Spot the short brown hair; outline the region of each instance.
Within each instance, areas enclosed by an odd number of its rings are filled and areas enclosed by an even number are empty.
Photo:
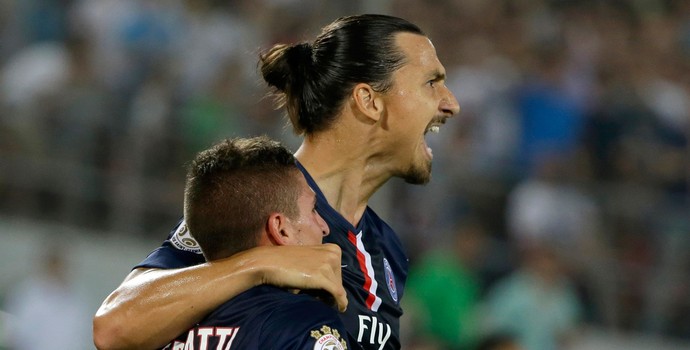
[[[184,213],[186,223],[192,235],[198,241],[206,260],[216,260],[256,246],[258,242],[258,233],[262,228],[271,213],[278,212],[285,213],[289,218],[298,216],[297,201],[299,194],[298,178],[299,172],[293,155],[277,141],[262,137],[227,139],[199,153],[188,168],[185,190]]]

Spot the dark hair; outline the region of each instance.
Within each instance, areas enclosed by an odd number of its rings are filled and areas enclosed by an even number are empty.
[[[253,138],[240,138],[225,140],[198,154],[189,167],[185,189],[184,210],[185,220],[191,234],[198,241],[206,260],[216,260],[256,246],[258,242],[258,233],[266,223],[269,215],[274,212],[284,213],[289,217],[294,218],[298,216],[297,201],[299,194],[298,178],[300,174],[293,155],[279,143],[264,136]]]
[[[309,134],[328,129],[339,111],[344,100],[357,83],[369,83],[376,91],[383,92],[390,88],[392,73],[404,64],[405,57],[395,42],[395,34],[403,32],[425,35],[417,26],[403,19],[385,15],[366,14],[354,16],[341,17],[325,27],[313,43],[304,42],[292,45],[278,44],[260,55],[259,66],[264,80],[275,90],[280,106],[285,106],[294,130],[298,134]]]

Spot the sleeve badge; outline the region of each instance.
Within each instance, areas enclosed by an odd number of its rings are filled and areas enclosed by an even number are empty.
[[[176,248],[180,250],[186,251],[198,254],[202,253],[200,246],[197,242],[192,236],[186,225],[186,222],[182,221],[173,235],[169,239],[170,243]]]

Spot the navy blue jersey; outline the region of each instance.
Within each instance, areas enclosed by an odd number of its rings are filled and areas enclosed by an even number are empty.
[[[348,331],[364,349],[400,349],[399,319],[402,314],[400,304],[408,269],[408,260],[401,243],[393,230],[368,207],[356,227],[351,224],[329,205],[323,194],[306,170],[298,163],[308,183],[316,194],[318,211],[330,228],[330,234],[324,238],[325,242],[338,244],[342,250],[342,268],[343,284],[348,294],[348,307],[346,312],[340,315]],[[190,266],[204,261],[201,251],[182,221],[170,234],[162,246],[153,251],[138,267],[175,268]]]
[[[347,339],[348,335],[337,311],[311,296],[291,293],[287,291],[273,286],[263,285],[251,289],[224,303],[191,329],[183,333],[162,349],[169,350],[183,350],[187,349],[204,350],[261,349],[292,350],[307,350],[322,349],[335,350],[352,349]]]

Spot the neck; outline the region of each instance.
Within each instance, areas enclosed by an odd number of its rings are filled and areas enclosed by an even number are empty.
[[[317,183],[330,205],[352,224],[356,226],[362,216],[371,197],[386,181],[392,177],[392,172],[385,162],[386,157],[380,151],[375,142],[371,142],[375,137],[346,128],[335,129],[315,135],[306,136],[296,155],[297,158]]]

